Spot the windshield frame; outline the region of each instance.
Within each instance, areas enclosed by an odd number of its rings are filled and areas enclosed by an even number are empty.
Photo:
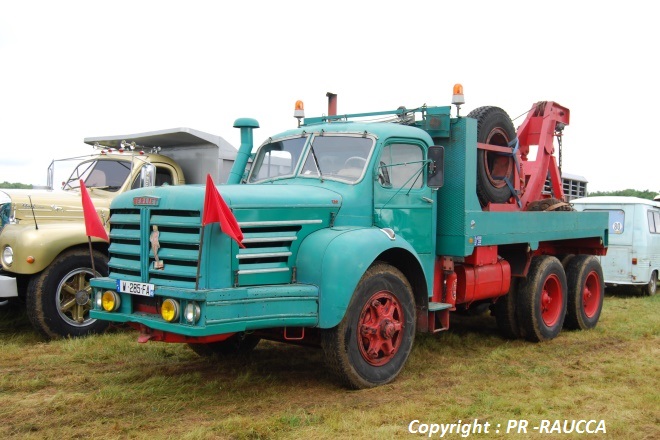
[[[305,150],[308,146],[311,137],[309,133],[304,133],[301,135],[296,135],[279,138],[269,138],[259,146],[256,152],[245,183],[252,184],[256,184],[270,182],[277,180],[294,178],[296,176],[302,157],[305,156]],[[300,154],[295,164],[291,164],[290,173],[278,175],[273,177],[265,177],[258,180],[252,180],[256,177],[254,174],[257,169],[260,171],[263,165],[265,157],[265,152],[263,158],[260,158],[260,154],[264,151],[267,146],[273,144],[302,138],[306,138],[300,149]]]
[[[370,169],[370,164],[375,151],[378,139],[375,135],[363,132],[331,132],[319,131],[321,132],[303,133],[300,135],[290,136],[279,138],[270,138],[259,147],[255,155],[254,163],[251,168],[246,183],[251,184],[269,183],[275,181],[297,178],[303,178],[323,181],[326,180],[336,181],[341,183],[355,185],[362,181]],[[334,174],[326,174],[322,165],[318,168],[317,161],[310,155],[315,154],[322,157],[322,151],[316,150],[312,154],[312,147],[317,138],[329,138],[332,137],[355,138],[366,138],[372,142],[363,167],[359,176],[354,178],[344,177]],[[257,167],[257,161],[260,153],[266,145],[306,136],[306,140],[296,164],[291,166],[292,172],[288,174],[275,177],[266,178],[254,181],[253,174]],[[303,174],[303,169],[310,159],[315,165],[315,169],[313,173],[307,174]],[[259,170],[262,164],[258,164]]]
[[[124,158],[114,157],[100,158],[102,157],[92,157],[87,160],[78,163],[71,173],[69,177],[63,185],[61,190],[68,191],[80,191],[79,182],[82,178],[87,188],[101,190],[111,192],[119,192],[125,187],[127,182],[132,180],[134,165],[132,160],[128,160]],[[99,164],[104,162],[115,162],[126,167],[128,172],[120,185],[114,185],[98,186],[88,182],[89,177]],[[78,172],[80,169],[82,172]]]

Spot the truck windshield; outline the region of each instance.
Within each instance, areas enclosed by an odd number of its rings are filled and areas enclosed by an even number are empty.
[[[78,189],[81,186],[79,182],[82,178],[87,188],[93,188],[102,189],[113,192],[118,191],[123,185],[130,173],[131,167],[131,163],[127,161],[113,160],[91,160],[80,163],[73,171],[70,177],[63,185],[64,190]]]
[[[325,134],[321,135],[315,135],[305,156],[303,150],[308,137],[296,138],[274,142],[265,145],[259,150],[250,175],[249,182],[254,183],[280,177],[294,177],[300,160],[304,158],[304,162],[297,176],[345,181],[352,183],[358,181],[363,174],[374,143],[373,139],[369,137]]]

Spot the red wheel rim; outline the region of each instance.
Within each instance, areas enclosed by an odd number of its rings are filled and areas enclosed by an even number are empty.
[[[546,279],[543,285],[541,297],[541,313],[544,323],[549,327],[556,325],[561,316],[563,301],[563,295],[561,283],[557,275],[552,274]]]
[[[587,275],[584,287],[582,293],[582,306],[584,313],[588,318],[592,318],[597,313],[601,299],[601,288],[600,279],[598,275],[594,270]]]
[[[365,304],[360,315],[358,326],[358,345],[362,356],[366,362],[374,366],[381,366],[386,364],[394,357],[401,345],[402,339],[402,332],[405,321],[403,310],[399,300],[389,291],[378,291]]]
[[[485,170],[490,184],[497,188],[501,188],[507,185],[504,179],[512,175],[513,167],[513,160],[511,156],[506,156],[492,152],[484,151],[485,159]],[[499,146],[508,146],[508,140],[505,132],[498,128],[489,133],[486,143]]]

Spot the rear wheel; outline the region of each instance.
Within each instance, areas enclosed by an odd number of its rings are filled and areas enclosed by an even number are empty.
[[[590,329],[596,326],[599,319],[602,308],[604,296],[604,286],[602,269],[597,259],[590,255],[577,255],[571,259],[566,268],[566,272],[568,291],[566,319],[564,326],[570,329]]]
[[[369,388],[391,382],[399,373],[409,356],[415,336],[415,306],[411,286],[403,274],[397,269],[384,263],[376,263],[365,272],[354,293],[344,317],[337,327],[322,332],[322,344],[328,364],[344,384],[355,389]]]
[[[240,355],[249,353],[257,346],[260,341],[259,337],[241,332],[242,333],[237,333],[225,340],[217,342],[207,343],[201,343],[197,344],[193,343],[187,345],[196,353],[201,356],[213,356],[224,357]]]
[[[92,271],[89,250],[76,249],[62,254],[45,269],[31,279],[27,289],[26,302],[28,317],[35,328],[44,336],[52,339],[69,336],[76,337],[104,331],[108,326],[109,322],[90,318],[89,313],[92,307],[92,302],[90,281],[92,277],[107,276],[108,272],[107,256],[99,251],[94,251],[94,264],[97,274]]]
[[[504,337],[510,339],[517,339],[521,337],[521,333],[517,313],[517,294],[518,278],[512,278],[510,288],[507,294],[499,298],[493,306],[493,310],[498,328]]]
[[[654,271],[651,276],[650,282],[643,288],[643,292],[645,295],[654,296],[657,290],[658,276],[657,272]]]
[[[521,281],[518,294],[518,303],[520,322],[523,337],[530,341],[538,342],[552,339],[558,335],[561,330],[565,318],[567,303],[567,285],[565,272],[559,260],[552,256],[542,255],[532,259],[527,278]]]
[[[505,203],[513,196],[507,181],[513,186],[515,175],[515,162],[512,154],[504,154],[478,149],[477,154],[477,194],[481,205],[485,206],[489,203]],[[513,147],[509,146],[510,142],[516,138],[516,131],[508,114],[501,108],[490,106],[485,106],[472,110],[467,116],[477,120],[477,142],[510,148],[513,153]]]

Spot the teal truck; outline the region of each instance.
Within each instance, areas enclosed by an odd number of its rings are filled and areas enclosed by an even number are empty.
[[[454,89],[455,117],[448,106],[337,115],[335,94],[329,94],[328,116],[305,118],[302,102],[295,103],[298,127],[270,137],[253,152],[253,130],[259,126],[255,119],[239,118],[233,125],[241,130],[241,145],[227,183],[216,187],[243,232],[240,243],[223,232],[219,223],[202,226],[206,188],[202,185],[142,188],[115,197],[110,208],[109,276],[92,279],[95,319],[126,323],[139,331],[138,342],[155,341],[186,343],[199,355],[221,356],[248,352],[262,339],[319,345],[340,381],[352,388],[366,388],[388,383],[400,373],[411,351],[416,333],[448,330],[452,313],[489,307],[505,337],[541,341],[555,338],[563,327],[586,330],[598,324],[605,287],[597,256],[607,252],[607,214],[577,212],[564,202],[553,144],[568,123],[569,110],[553,102],[536,103],[516,133],[508,114],[498,107],[480,107],[461,117],[462,86]],[[539,149],[534,160],[529,159],[530,147]]]

